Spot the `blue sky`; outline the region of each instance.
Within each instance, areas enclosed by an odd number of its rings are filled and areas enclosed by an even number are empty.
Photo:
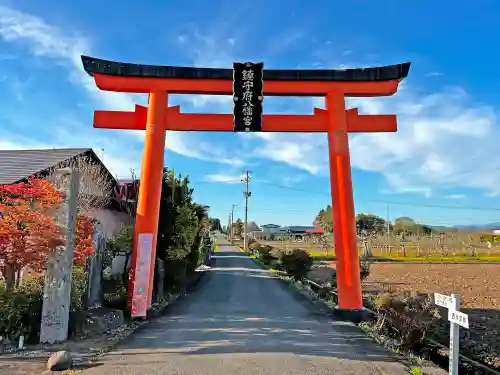
[[[356,210],[386,216],[388,207],[391,219],[405,215],[430,224],[461,224],[500,221],[500,159],[497,152],[500,126],[496,111],[500,104],[497,37],[500,33],[500,5],[496,1],[466,2],[460,5],[453,1],[383,2],[318,0],[314,2],[262,0],[247,2],[196,0],[190,1],[122,1],[114,7],[95,0],[66,2],[58,1],[0,1],[0,149],[52,147],[93,147],[113,173],[127,179],[131,168],[139,173],[143,139],[143,132],[92,129],[92,114],[95,109],[132,109],[135,103],[145,104],[147,99],[144,95],[99,92],[81,69],[80,54],[127,62],[231,68],[233,61],[264,61],[266,68],[328,68],[376,66],[412,61],[410,74],[394,97],[348,100],[348,106],[357,106],[362,114],[394,113],[399,116],[399,133],[350,135]],[[243,188],[238,178],[245,168],[253,172],[249,218],[260,224],[309,225],[319,209],[330,203],[326,136],[321,134],[215,134],[168,132],[165,164],[191,177],[197,200],[211,206],[211,214],[226,222],[231,205],[238,204],[235,215],[242,218]],[[180,104],[185,112],[231,113],[230,97],[171,96],[170,104]],[[313,106],[324,106],[321,100],[310,98],[266,98],[265,113],[311,113]]]

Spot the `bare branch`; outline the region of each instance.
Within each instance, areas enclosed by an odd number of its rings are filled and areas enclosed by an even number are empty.
[[[90,215],[94,210],[103,208],[110,202],[112,193],[112,181],[109,177],[108,173],[104,170],[100,164],[93,162],[91,158],[83,155],[80,155],[67,166],[73,168],[79,171],[81,176],[80,183],[80,188],[77,205],[79,214]],[[53,171],[48,177],[49,182],[58,180]]]

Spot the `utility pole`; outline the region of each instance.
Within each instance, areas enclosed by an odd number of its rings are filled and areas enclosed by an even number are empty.
[[[247,250],[247,246],[248,240],[247,236],[248,216],[248,199],[251,195],[251,192],[249,192],[250,173],[247,169],[244,174],[242,180],[242,181],[245,185],[245,189],[244,193],[245,203],[244,224],[244,245],[243,247],[246,252]]]
[[[390,233],[390,204],[387,204],[387,214],[386,225],[387,235],[391,234]]]
[[[230,220],[229,237],[230,237],[229,240],[232,241],[233,239],[233,230],[234,214],[234,210],[237,205],[233,204],[231,210]]]
[[[387,240],[387,245],[388,253],[391,254],[391,247],[390,228],[390,205],[388,202],[387,207],[387,215],[386,222]]]

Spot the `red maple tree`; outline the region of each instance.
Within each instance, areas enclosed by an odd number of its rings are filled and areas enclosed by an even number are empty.
[[[16,272],[27,266],[34,271],[42,271],[45,267],[50,252],[61,248],[64,243],[63,232],[54,217],[64,196],[51,184],[47,181],[42,179],[30,179],[27,183],[23,182],[9,185],[0,185],[0,270],[5,274],[6,270]],[[94,228],[92,220],[84,216],[78,216],[77,221],[77,234],[75,246],[74,263],[81,265],[85,263],[85,258],[94,252],[92,237]]]
[[[88,217],[83,215],[79,215],[77,219],[76,235],[76,239],[74,255],[74,263],[80,265],[84,265],[87,257],[91,255],[95,250],[93,241],[92,237],[94,232],[94,224],[92,219]]]

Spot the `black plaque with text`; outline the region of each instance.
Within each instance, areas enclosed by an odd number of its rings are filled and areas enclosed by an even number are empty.
[[[233,63],[233,100],[234,132],[256,132],[262,130],[263,75],[264,63]]]

